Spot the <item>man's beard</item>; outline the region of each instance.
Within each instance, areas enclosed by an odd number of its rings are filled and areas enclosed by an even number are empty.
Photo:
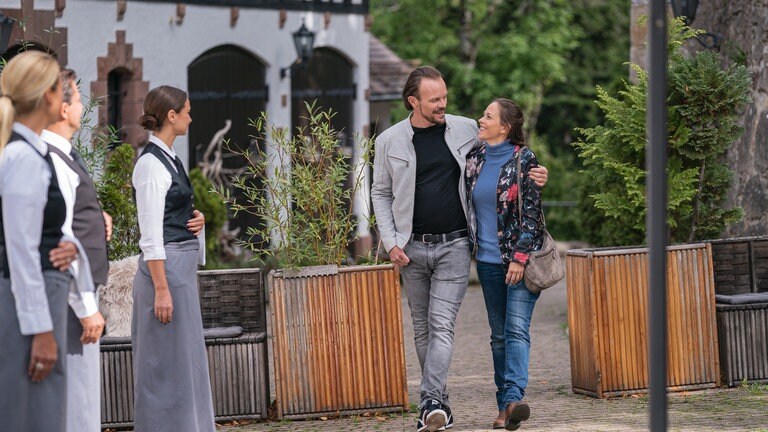
[[[441,124],[445,123],[445,110],[435,111],[426,114],[420,109],[420,113],[424,119],[434,125]],[[436,115],[442,115],[442,117],[438,119]]]

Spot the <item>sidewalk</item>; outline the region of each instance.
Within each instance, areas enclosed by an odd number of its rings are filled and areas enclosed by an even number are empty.
[[[535,309],[532,326],[532,348],[529,387],[526,396],[532,411],[530,420],[523,423],[520,431],[642,431],[648,429],[648,399],[644,396],[600,400],[572,393],[570,385],[569,343],[567,333],[566,290],[564,281],[543,293]],[[448,386],[455,420],[453,431],[488,431],[496,413],[489,340],[489,330],[480,285],[471,285],[459,314],[456,332],[455,348]],[[768,386],[755,386],[751,388],[722,389],[670,394],[668,405],[669,431],[768,431]],[[372,415],[313,421],[290,421],[253,423],[246,425],[220,427],[223,432],[280,431],[415,431],[416,413],[392,414],[370,414]],[[420,374],[413,344],[409,309],[403,295],[403,311],[409,397],[410,402],[417,403]]]

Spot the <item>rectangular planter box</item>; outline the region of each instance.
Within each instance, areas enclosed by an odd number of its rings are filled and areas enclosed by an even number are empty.
[[[738,305],[720,304],[716,305],[720,354],[720,360],[723,384],[731,387],[739,385],[744,381],[751,383],[755,382],[762,383],[768,382],[768,303]]]
[[[408,409],[399,272],[391,265],[345,267],[327,266],[309,267],[294,271],[280,270],[271,272],[269,277],[270,299],[272,310],[273,351],[277,418],[307,418],[325,415],[351,414],[369,411],[398,411]]]
[[[762,292],[768,292],[768,235],[767,236],[753,237],[734,238],[710,241],[712,248],[716,294],[729,295]]]
[[[265,293],[262,273],[257,269],[235,269],[229,270],[198,271],[198,281],[204,329],[238,326],[244,328],[241,336],[206,338],[206,342],[215,419],[219,421],[242,419],[267,419],[270,392],[267,349]],[[102,428],[113,427],[131,427],[133,423],[133,373],[132,350],[130,337],[116,338],[104,337],[101,342],[101,394]]]
[[[266,334],[250,332],[237,337],[227,338],[205,339],[208,358],[215,419],[221,421],[240,419],[258,419],[267,417],[268,394],[268,382],[269,378],[263,365],[266,358]],[[102,409],[102,428],[113,427],[131,427],[133,423],[134,396],[132,351],[130,338],[111,338],[107,337],[102,339],[101,347],[102,381],[101,389]]]
[[[262,272],[256,268],[242,269],[210,270],[198,271],[198,283],[200,295],[200,303],[204,329],[220,327],[241,326],[245,332],[267,332],[266,315],[266,292]]]
[[[574,392],[600,398],[646,392],[648,388],[648,331],[647,327],[648,301],[648,248],[606,248],[568,251],[566,258],[569,331],[571,358],[572,387]],[[715,317],[714,287],[710,246],[706,243],[667,247],[668,357],[667,387],[672,391],[716,387],[719,383],[718,344]]]

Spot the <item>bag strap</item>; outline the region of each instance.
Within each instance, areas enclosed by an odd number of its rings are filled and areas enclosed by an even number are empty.
[[[518,145],[518,151],[516,159],[518,179],[518,206],[519,226],[522,230],[522,185],[523,175],[521,167],[521,160],[522,146]],[[544,214],[543,205],[541,211],[542,232],[546,231],[546,224]]]

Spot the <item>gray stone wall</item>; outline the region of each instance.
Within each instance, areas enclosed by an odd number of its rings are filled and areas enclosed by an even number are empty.
[[[729,227],[722,237],[768,234],[768,131],[768,70],[765,65],[768,58],[768,0],[702,0],[692,26],[721,36],[721,54],[725,65],[743,61],[752,75],[752,103],[747,108],[742,118],[744,133],[740,139],[732,145],[728,152],[728,163],[735,176],[734,184],[728,194],[728,202],[742,207],[745,213],[742,221]]]
[[[701,0],[692,26],[721,36],[721,50],[724,67],[736,62],[745,64],[752,75],[752,102],[741,117],[744,133],[740,139],[732,144],[727,153],[729,167],[735,173],[734,182],[728,194],[728,206],[741,206],[744,210],[744,219],[728,227],[721,237],[768,235],[768,70],[765,65],[768,60],[768,0]],[[647,14],[648,0],[632,0],[631,48],[630,57],[632,63],[645,65],[647,30],[636,25],[636,17]],[[690,50],[702,49],[700,44],[691,41],[686,48]]]

